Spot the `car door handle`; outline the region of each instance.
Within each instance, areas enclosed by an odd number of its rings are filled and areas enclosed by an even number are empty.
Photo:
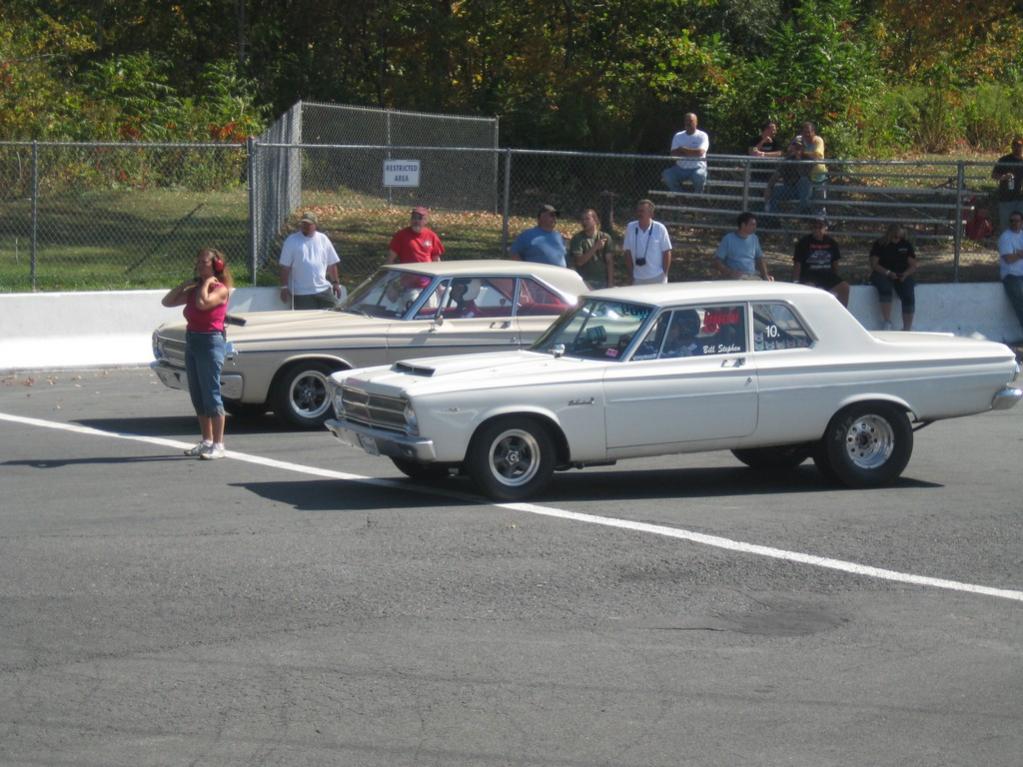
[[[506,329],[511,326],[511,322],[507,320],[502,321],[495,321],[491,323],[489,327],[492,329]]]
[[[739,357],[737,358],[728,358],[723,360],[721,364],[721,368],[739,368],[744,366],[746,361],[745,358]]]

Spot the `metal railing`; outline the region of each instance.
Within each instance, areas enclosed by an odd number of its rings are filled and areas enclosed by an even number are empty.
[[[777,160],[715,154],[708,158],[708,181],[702,192],[668,192],[660,182],[661,171],[675,160],[663,156],[397,144],[310,144],[293,141],[300,117],[289,112],[271,132],[282,141],[251,140],[246,144],[81,144],[45,142],[0,142],[0,291],[149,287],[179,279],[200,246],[212,245],[227,252],[238,282],[272,284],[281,242],[304,208],[313,208],[340,253],[345,280],[354,281],[383,262],[391,235],[407,224],[409,207],[424,204],[433,210],[431,225],[445,243],[448,258],[501,257],[517,232],[534,224],[538,205],[550,202],[563,210],[559,228],[568,237],[578,229],[575,220],[586,207],[598,210],[606,230],[620,237],[638,199],[655,199],[658,218],[669,226],[677,254],[672,279],[691,279],[714,274],[708,267],[721,233],[734,228],[737,213],[750,209],[758,215],[761,239],[776,265],[790,263],[793,237],[808,231],[808,219],[825,212],[850,264],[866,262],[867,243],[893,221],[904,223],[921,252],[922,280],[998,279],[992,241],[976,244],[964,238],[964,224],[994,189],[990,163],[955,161],[888,161],[827,159],[828,177],[807,199],[778,194]],[[384,182],[384,161],[397,158],[418,163],[418,186],[389,186]]]

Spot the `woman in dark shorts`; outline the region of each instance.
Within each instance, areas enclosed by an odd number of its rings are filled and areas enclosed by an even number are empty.
[[[917,269],[917,259],[913,246],[905,237],[905,230],[900,224],[890,224],[885,235],[874,243],[869,256],[871,269],[870,280],[878,291],[881,311],[885,330],[892,329],[891,314],[893,292],[899,296],[902,305],[903,331],[911,331],[915,310],[915,281],[912,275]]]
[[[799,283],[815,286],[831,292],[844,306],[848,306],[850,286],[837,272],[837,263],[841,257],[838,243],[827,234],[827,221],[823,218],[814,219],[812,233],[802,237],[796,244],[793,258],[794,262],[793,281]]]

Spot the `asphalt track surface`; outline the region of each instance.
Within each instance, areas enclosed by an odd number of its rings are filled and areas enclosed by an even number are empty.
[[[269,417],[228,424],[229,459],[207,463],[180,455],[196,433],[186,394],[165,390],[146,370],[8,376],[0,388],[0,765],[371,765],[637,767],[692,765],[1020,765],[1023,752],[1023,508],[1020,490],[1023,408],[936,424],[917,433],[913,460],[896,486],[872,491],[841,491],[825,485],[809,463],[788,476],[765,476],[745,469],[727,453],[664,457],[557,475],[551,489],[531,504],[496,506],[476,497],[463,480],[425,486],[402,478],[389,462],[340,447],[329,434],[287,431]]]

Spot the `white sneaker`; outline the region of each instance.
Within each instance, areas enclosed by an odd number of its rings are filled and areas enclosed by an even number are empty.
[[[200,453],[200,458],[206,460],[211,460],[220,459],[225,457],[225,448],[223,444],[212,444],[205,449],[204,451]]]
[[[889,321],[885,321],[882,326],[882,330],[888,331],[893,329],[893,324]]]
[[[200,456],[205,451],[211,447],[213,443],[208,443],[204,441],[201,441],[192,447],[182,452],[187,456]]]

